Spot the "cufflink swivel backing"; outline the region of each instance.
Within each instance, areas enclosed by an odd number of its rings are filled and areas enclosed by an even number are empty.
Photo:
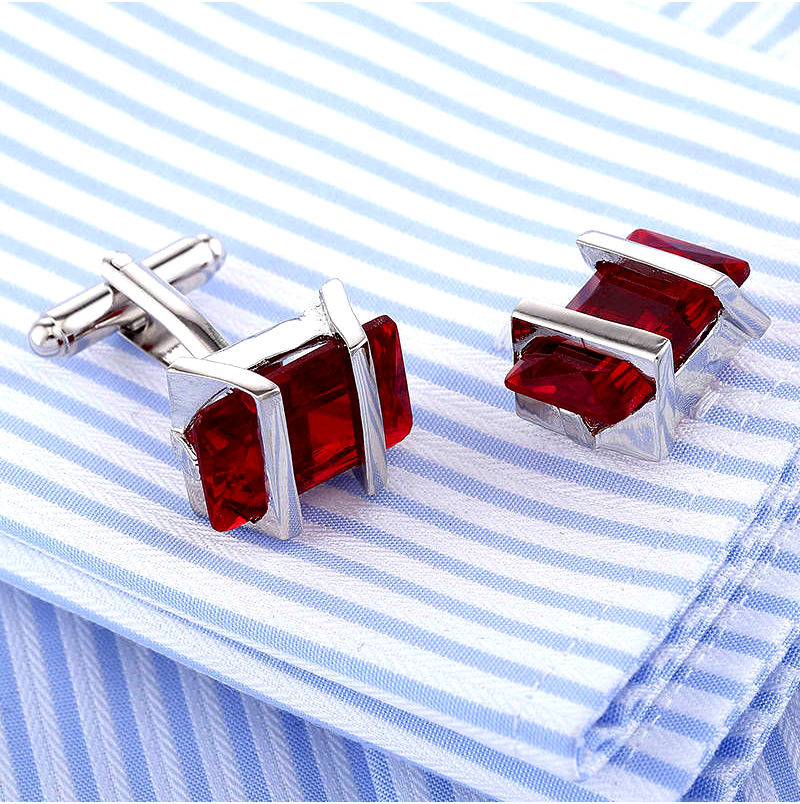
[[[171,442],[182,467],[190,504],[220,532],[246,524],[282,540],[294,537],[303,529],[299,494],[351,468],[356,469],[368,495],[378,492],[386,480],[386,450],[407,436],[413,422],[397,325],[384,315],[362,325],[352,309],[341,281],[332,279],[320,288],[320,303],[299,316],[232,345],[190,304],[184,293],[205,283],[224,263],[225,253],[218,239],[205,235],[181,240],[137,263],[128,254],[110,253],[101,262],[104,282],[45,312],[28,333],[31,350],[45,357],[65,357],[115,332],[167,367],[171,420]]]
[[[751,269],[744,260],[640,228],[626,239],[591,231],[580,236],[576,242],[586,263],[596,271],[565,309],[531,299],[523,299],[512,313],[512,335],[515,364],[504,381],[515,394],[516,412],[521,418],[561,433],[588,447],[603,448],[640,458],[659,461],[668,455],[680,414],[689,414],[713,380],[747,341],[763,336],[771,321],[740,289]]]

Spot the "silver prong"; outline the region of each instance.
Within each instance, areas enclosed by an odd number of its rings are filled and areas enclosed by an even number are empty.
[[[222,391],[230,388],[237,389],[251,396],[256,404],[259,432],[265,467],[265,483],[270,498],[267,514],[251,526],[269,535],[286,540],[298,535],[302,529],[302,517],[299,498],[294,477],[293,465],[282,397],[277,384],[253,371],[210,360],[188,357],[177,359],[167,371],[173,433],[183,434],[197,411]],[[204,495],[199,477],[191,463],[191,455],[187,464],[186,448],[173,438],[173,444],[182,450],[179,454],[183,466],[189,499],[193,501]]]
[[[386,483],[387,473],[386,444],[380,401],[368,339],[360,322],[352,309],[344,287],[340,280],[334,279],[324,284],[320,290],[321,305],[331,325],[333,332],[340,336],[348,347],[357,394],[362,432],[364,462],[357,472],[367,494],[372,495],[380,491]]]
[[[146,321],[145,313],[128,299],[106,283],[99,283],[45,312],[35,323],[29,333],[30,348],[37,354],[46,357],[63,357],[71,355],[121,329],[133,332],[141,330]],[[183,292],[187,292],[205,283],[225,262],[225,250],[217,238],[205,234],[190,238],[183,238],[142,260],[142,265]]]

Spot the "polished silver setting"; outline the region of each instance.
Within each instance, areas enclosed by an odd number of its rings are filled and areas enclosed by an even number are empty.
[[[271,536],[285,540],[298,535],[302,529],[302,518],[299,497],[294,479],[292,459],[284,408],[280,390],[276,384],[252,371],[228,364],[195,357],[181,357],[167,369],[171,413],[171,442],[183,469],[190,504],[198,515],[207,517],[206,505],[194,450],[183,434],[197,411],[216,398],[232,389],[240,390],[253,398],[256,406],[259,434],[265,466],[265,486],[270,499],[266,515],[250,526]]]
[[[237,389],[254,399],[265,466],[265,486],[269,495],[268,513],[251,527],[280,539],[290,539],[302,531],[302,514],[294,473],[283,399],[278,386],[252,369],[296,350],[315,349],[323,338],[340,338],[348,349],[357,394],[364,461],[358,473],[367,494],[376,494],[385,484],[387,470],[385,440],[379,394],[368,340],[339,280],[330,280],[320,290],[320,302],[301,315],[232,345],[190,304],[184,293],[205,283],[224,264],[225,252],[217,238],[204,235],[183,239],[139,262],[126,253],[112,252],[104,256],[100,270],[105,281],[42,314],[29,333],[30,347],[39,355],[52,358],[69,356],[117,331],[166,368],[171,414],[171,442],[182,468],[190,503],[197,514],[208,517],[196,453],[184,433],[198,411],[221,396]]]
[[[761,337],[771,323],[769,317],[755,305],[727,275],[681,256],[600,232],[590,231],[577,238],[578,248],[592,270],[599,261],[611,262],[642,273],[660,272],[683,278],[712,290],[721,302],[719,319],[678,370],[674,370],[672,346],[668,339],[638,328],[621,325],[579,312],[527,299],[522,299],[512,315],[534,326],[531,338],[558,335],[580,340],[586,345],[629,362],[655,382],[655,397],[621,422],[593,433],[579,414],[515,393],[516,412],[521,418],[561,433],[590,448],[603,448],[635,457],[656,461],[666,458],[673,441],[680,414],[690,414],[713,379],[748,340]]]
[[[369,344],[364,329],[352,309],[343,284],[338,280],[331,280],[320,288],[320,304],[332,331],[343,339],[348,348],[357,394],[361,425],[364,462],[356,471],[367,494],[372,495],[381,490],[385,484],[387,475],[387,465],[384,427],[378,389]]]
[[[335,278],[324,284],[319,293],[320,301],[299,316],[280,323],[269,329],[208,355],[203,362],[210,364],[208,370],[210,378],[215,376],[215,364],[220,363],[241,369],[251,369],[286,354],[307,348],[312,350],[321,338],[337,337],[344,341],[348,349],[357,393],[364,463],[356,472],[367,494],[375,494],[385,485],[387,472],[386,450],[382,414],[370,347],[363,327],[353,311],[342,282]],[[283,538],[290,538],[281,532],[271,534]],[[290,472],[288,476],[294,484],[294,475]],[[191,479],[187,476],[187,488]]]

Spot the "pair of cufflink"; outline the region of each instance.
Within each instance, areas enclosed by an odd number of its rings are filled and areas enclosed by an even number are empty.
[[[180,240],[138,263],[127,254],[110,253],[102,261],[103,282],[45,312],[29,331],[32,351],[46,357],[66,357],[116,332],[166,367],[171,415],[170,441],[181,464],[191,507],[221,532],[246,524],[277,538],[290,539],[303,529],[299,494],[345,471],[355,468],[368,495],[378,493],[387,479],[386,451],[411,432],[412,412],[396,322],[385,315],[362,324],[353,311],[341,281],[334,279],[321,286],[319,303],[299,316],[231,345],[189,302],[185,293],[205,283],[224,264],[225,250],[216,238],[204,235]],[[739,288],[750,273],[746,261],[643,229],[624,238],[588,231],[576,243],[594,274],[565,309],[527,298],[512,313],[513,366],[506,379],[521,418],[562,433],[581,444],[651,460],[662,460],[669,451],[680,415],[689,413],[713,379],[748,340],[761,337],[771,321]]]

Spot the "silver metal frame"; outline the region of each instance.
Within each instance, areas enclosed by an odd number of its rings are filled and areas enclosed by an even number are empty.
[[[347,345],[354,377],[362,431],[364,463],[358,474],[367,494],[376,494],[385,485],[387,468],[382,414],[369,343],[362,326],[352,309],[340,280],[330,280],[320,289],[320,302],[298,317],[283,322],[265,331],[207,355],[201,359],[178,359],[168,370],[168,383],[172,416],[172,442],[183,468],[189,499],[198,514],[207,515],[194,450],[182,434],[195,413],[227,387],[239,388],[256,399],[261,438],[270,489],[270,511],[252,527],[277,538],[288,539],[299,534],[302,528],[302,518],[293,469],[283,401],[278,387],[251,369],[272,359],[304,347],[314,348],[314,343],[323,337],[338,337]],[[271,386],[268,393],[264,382]]]
[[[195,513],[208,517],[196,454],[184,432],[197,412],[215,398],[235,388],[255,400],[269,502],[268,513],[251,527],[281,539],[290,539],[302,531],[302,513],[293,470],[291,450],[282,395],[278,386],[252,369],[272,359],[305,347],[312,349],[321,337],[339,337],[347,346],[357,394],[364,461],[358,473],[366,492],[372,496],[384,486],[387,472],[386,451],[381,407],[369,342],[339,280],[331,280],[320,288],[320,302],[300,316],[230,346],[220,333],[189,303],[183,293],[206,282],[224,263],[226,253],[218,240],[207,235],[182,239],[138,263],[125,253],[111,252],[103,259],[101,273],[106,281],[45,312],[34,324],[28,336],[32,351],[49,358],[69,356],[117,331],[154,359],[166,366],[171,413],[171,442],[182,467],[189,500]]]
[[[728,276],[712,268],[674,254],[607,234],[589,231],[576,240],[586,263],[593,269],[599,261],[611,262],[645,274],[659,272],[680,277],[712,290],[721,303],[720,317],[676,373],[674,367],[670,340],[644,330],[613,323],[590,315],[524,298],[514,310],[513,316],[529,323],[535,327],[533,336],[558,335],[580,340],[588,346],[628,361],[656,382],[655,397],[621,422],[592,434],[580,415],[515,393],[516,412],[521,418],[561,433],[586,446],[611,450],[636,457],[657,461],[665,458],[671,446],[680,413],[689,413],[699,400],[713,378],[748,340],[761,337],[771,323],[769,317],[751,302]]]

